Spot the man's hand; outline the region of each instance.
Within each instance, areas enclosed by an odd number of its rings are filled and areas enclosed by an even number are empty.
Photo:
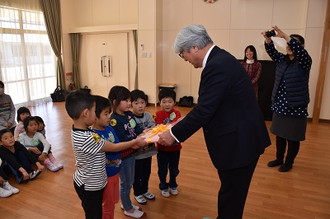
[[[159,134],[159,138],[158,142],[159,144],[169,146],[174,145],[172,144],[176,141],[175,140],[172,136],[169,130],[168,130],[166,131],[165,131]]]

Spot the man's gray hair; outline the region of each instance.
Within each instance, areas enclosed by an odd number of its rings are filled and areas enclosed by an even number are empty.
[[[194,46],[196,46],[200,49],[204,48],[206,46],[211,43],[212,44],[214,43],[213,42],[203,25],[199,25],[193,24],[185,27],[177,34],[174,44],[173,48],[175,53],[179,53],[183,51],[187,51]]]

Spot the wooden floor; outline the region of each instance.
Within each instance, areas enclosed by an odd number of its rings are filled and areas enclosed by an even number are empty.
[[[302,142],[300,150],[293,169],[288,173],[279,173],[276,168],[268,168],[266,164],[270,160],[274,158],[275,150],[274,144],[266,150],[265,154],[261,156],[254,175],[245,207],[244,218],[249,219],[260,218],[271,219],[294,218],[305,218],[330,219],[330,123],[322,123],[318,124],[308,124],[306,141]],[[64,164],[65,168],[57,173],[45,171],[35,180],[28,183],[19,185],[11,178],[10,183],[20,189],[20,193],[7,198],[0,198],[0,219],[19,218],[34,218],[38,219],[47,218],[63,219],[84,218],[83,211],[78,198],[73,188],[72,177],[75,168],[70,136],[71,121],[64,110],[64,103],[49,103],[30,108],[33,115],[38,115],[45,119],[47,138],[52,145],[53,154]],[[158,187],[157,167],[155,157],[153,157],[152,172],[149,184],[150,191],[156,194],[156,201],[150,201],[142,208],[146,213],[145,219],[199,219],[206,216],[215,218],[217,214],[217,193],[220,185],[216,171],[210,161],[204,142],[202,131],[200,130],[183,144],[180,162],[180,173],[178,177],[179,188],[179,195],[175,197],[165,198],[160,195]],[[124,216],[118,204],[116,207],[115,218],[120,219],[129,218]],[[184,115],[191,109],[177,107]],[[149,112],[154,113],[156,107],[148,107]],[[271,134],[273,144],[275,137]],[[271,122],[267,122],[268,128]]]

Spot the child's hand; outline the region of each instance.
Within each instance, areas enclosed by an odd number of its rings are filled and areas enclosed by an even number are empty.
[[[42,166],[38,167],[39,172],[40,171],[44,171],[45,170],[45,166],[44,165],[40,165]]]
[[[39,171],[44,171],[45,170],[45,166],[38,162],[37,161],[36,166],[37,166]]]
[[[140,134],[138,137],[137,135],[136,142],[137,140],[137,145],[135,145],[139,147],[137,148],[145,146],[148,144],[144,137],[143,138]]]
[[[140,148],[140,146],[136,145],[135,145],[131,147],[132,149],[136,150]]]
[[[41,154],[41,152],[38,148],[34,147],[29,147],[29,151],[33,152],[35,154]]]
[[[23,171],[22,175],[23,173],[23,181],[27,180],[31,177],[30,176],[26,171]]]
[[[154,126],[143,130],[142,134],[144,134],[151,130],[153,127],[154,129]]]
[[[43,161],[47,159],[47,155],[45,153],[41,153],[40,157],[39,155],[39,160],[42,160]]]
[[[30,177],[26,170],[22,167],[20,167],[19,170],[22,174],[23,175],[22,180],[24,181],[29,179]]]
[[[2,184],[6,181],[3,179],[4,178],[0,176],[0,184]]]

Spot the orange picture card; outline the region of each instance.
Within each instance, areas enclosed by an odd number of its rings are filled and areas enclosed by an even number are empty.
[[[164,124],[160,124],[156,126],[150,130],[145,133],[144,136],[147,142],[149,143],[153,143],[158,141],[159,139],[159,134],[170,129],[173,126],[169,123],[165,125]]]

